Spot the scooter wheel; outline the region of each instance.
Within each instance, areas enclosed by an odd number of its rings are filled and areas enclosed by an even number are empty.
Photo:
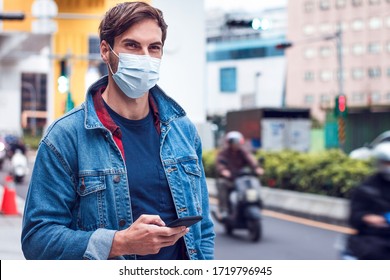
[[[233,227],[229,225],[225,224],[225,231],[227,235],[232,235],[233,233]]]
[[[254,242],[258,242],[261,239],[262,235],[262,228],[261,221],[259,220],[252,220],[248,222],[249,238],[250,240]]]

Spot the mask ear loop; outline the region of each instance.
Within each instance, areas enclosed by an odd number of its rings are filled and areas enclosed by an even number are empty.
[[[119,57],[115,52],[110,45],[109,43],[108,45],[109,47],[111,52],[116,56],[118,57],[119,60]],[[112,75],[114,75],[114,73],[111,67],[110,63],[107,63],[109,68]]]

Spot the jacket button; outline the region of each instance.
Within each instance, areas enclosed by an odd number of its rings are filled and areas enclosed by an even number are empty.
[[[115,175],[113,179],[114,183],[119,183],[120,181],[121,180],[119,175],[116,175],[116,177]]]
[[[119,226],[122,227],[126,225],[126,221],[123,219],[122,218],[119,222]]]

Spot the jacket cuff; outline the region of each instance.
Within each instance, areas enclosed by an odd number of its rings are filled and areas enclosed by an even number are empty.
[[[83,257],[84,259],[97,260],[107,260],[109,256],[109,254],[111,250],[112,244],[116,230],[98,229],[91,235],[87,247]]]

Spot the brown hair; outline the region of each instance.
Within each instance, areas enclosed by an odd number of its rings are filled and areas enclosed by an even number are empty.
[[[164,20],[162,11],[149,5],[149,4],[142,2],[126,2],[118,4],[106,12],[104,17],[99,26],[99,31],[100,41],[105,40],[113,49],[114,45],[114,38],[120,35],[133,25],[145,19],[151,19],[156,20],[156,22],[162,31],[162,43],[164,44],[166,38],[167,30],[167,25]]]

